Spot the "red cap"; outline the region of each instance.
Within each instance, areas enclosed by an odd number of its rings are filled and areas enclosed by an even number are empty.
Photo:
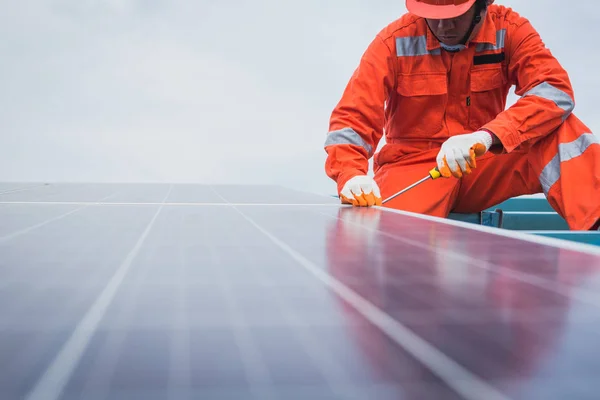
[[[472,7],[476,0],[406,0],[406,7],[411,13],[424,18],[437,19],[445,19],[457,17],[467,12]]]

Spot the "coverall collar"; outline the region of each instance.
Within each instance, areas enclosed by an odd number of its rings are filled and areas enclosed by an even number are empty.
[[[487,12],[484,20],[480,29],[477,33],[467,44],[468,46],[472,43],[488,43],[496,46],[496,36],[495,25],[489,12]],[[426,30],[427,50],[430,51],[441,48],[441,44],[437,38],[433,34],[427,25],[427,22],[423,19],[427,29]]]

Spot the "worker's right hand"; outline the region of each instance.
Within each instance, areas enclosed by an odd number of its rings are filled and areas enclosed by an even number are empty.
[[[477,132],[452,136],[443,143],[436,159],[438,169],[443,177],[449,178],[451,176],[458,178],[471,173],[472,169],[476,167],[476,158],[486,153],[492,145],[494,136],[489,131],[477,131]]]
[[[373,179],[366,175],[360,175],[354,177],[347,181],[342,190],[340,196],[342,203],[366,207],[376,205],[378,206],[382,204],[382,201],[379,187]]]

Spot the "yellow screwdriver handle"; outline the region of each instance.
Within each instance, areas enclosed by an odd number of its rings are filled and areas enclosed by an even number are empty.
[[[438,168],[436,167],[429,171],[429,174],[432,179],[436,179],[442,176]]]
[[[485,154],[486,150],[486,149],[484,145],[480,143],[476,143],[470,150],[470,151],[473,163],[475,161],[475,157],[481,156],[481,155]],[[436,167],[429,171],[429,174],[432,179],[436,179],[442,176],[438,168]]]

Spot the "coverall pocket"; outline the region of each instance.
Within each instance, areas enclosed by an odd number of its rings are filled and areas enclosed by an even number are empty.
[[[489,68],[471,70],[470,85],[470,98],[468,104],[469,124],[469,128],[473,130],[478,130],[484,125],[492,120],[500,113],[504,110],[507,91],[505,87],[507,79],[506,79],[501,65]]]
[[[448,93],[446,73],[408,74],[402,74],[398,75],[398,83],[397,87],[398,97],[398,104],[397,111],[400,115],[396,119],[398,126],[394,131],[406,134],[406,137],[425,137],[430,138],[435,136],[442,129]]]

